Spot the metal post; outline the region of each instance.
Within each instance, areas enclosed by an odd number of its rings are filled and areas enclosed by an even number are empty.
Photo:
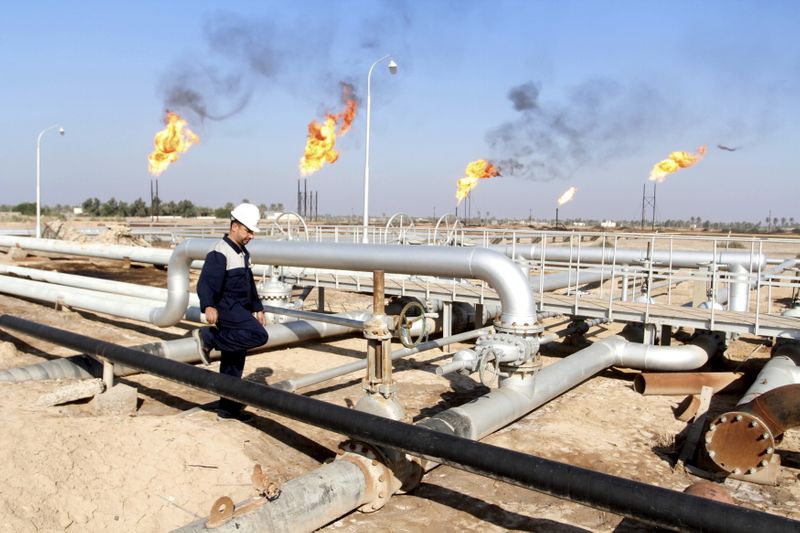
[[[452,319],[453,301],[443,301],[443,313],[442,334],[444,337],[448,337],[452,335]],[[450,347],[447,345],[443,347],[443,351],[449,351]]]
[[[114,366],[112,362],[107,359],[102,359],[103,365],[103,382],[107,391],[111,389],[114,385]]]
[[[369,165],[370,143],[371,105],[371,78],[373,70],[377,64],[391,57],[391,55],[387,54],[376,61],[372,64],[368,72],[366,118],[365,164],[364,177],[363,220],[363,228],[362,243],[369,243],[368,231],[369,225],[369,211],[368,207],[369,197]],[[397,69],[397,65],[390,59],[389,67],[391,73],[394,74]]]
[[[325,288],[321,286],[318,286],[317,289],[318,299],[317,297],[318,303],[318,311],[320,312],[324,312],[325,308]]]

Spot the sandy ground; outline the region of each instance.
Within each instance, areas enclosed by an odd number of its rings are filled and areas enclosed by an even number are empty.
[[[65,382],[0,383],[0,531],[116,531],[165,532],[207,515],[215,499],[226,494],[236,502],[253,495],[249,477],[254,464],[260,463],[271,478],[281,483],[308,472],[335,455],[338,435],[256,409],[253,422],[221,421],[214,416],[215,397],[156,377],[139,374],[120,380],[138,390],[139,406],[136,416],[95,416],[86,400],[54,407],[37,407],[37,399]],[[492,436],[486,442],[583,467],[680,491],[700,479],[673,466],[677,455],[676,439],[687,426],[675,419],[673,410],[682,397],[642,396],[631,389],[635,372],[612,369],[586,382]],[[648,527],[628,519],[442,466],[429,473],[414,493],[394,497],[375,514],[351,513],[323,529],[332,531],[361,532],[380,530],[405,531],[650,531]],[[436,349],[398,362],[395,373],[401,403],[415,421],[472,399],[488,391],[473,376],[436,377],[432,369],[450,358]],[[0,312],[126,345],[189,335],[190,323],[162,329],[83,311],[60,310],[28,300],[0,295]],[[278,350],[249,357],[244,375],[257,383],[273,382],[364,358],[365,341],[356,337]],[[778,450],[783,462],[777,487],[727,480],[724,485],[738,504],[800,520],[800,432],[789,430]],[[20,334],[0,329],[0,369],[71,355],[69,350]],[[156,285],[164,284],[165,272],[151,267],[128,268],[111,261],[59,261],[58,269]],[[361,397],[360,372],[300,392],[338,405],[353,405]],[[730,368],[747,360],[745,367],[756,369],[768,358],[769,348],[756,339],[743,339],[730,346],[726,361],[717,364]],[[327,292],[328,306],[335,311],[363,307],[371,298],[354,295],[338,295]],[[737,396],[717,394],[711,412],[719,412],[736,403]],[[561,348],[545,352],[544,364],[552,364],[570,352]],[[589,340],[618,331],[615,327],[595,329]],[[546,326],[558,330],[565,319],[550,319]],[[313,294],[306,304],[312,309],[316,304]],[[41,260],[29,259],[19,264],[35,264]]]

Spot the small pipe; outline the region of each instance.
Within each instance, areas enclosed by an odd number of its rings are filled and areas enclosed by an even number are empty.
[[[315,373],[284,380],[273,384],[272,386],[281,390],[293,392],[299,389],[313,385],[366,368],[368,362],[364,359]],[[473,339],[490,332],[492,328],[483,328],[423,343],[413,348],[406,348],[398,350],[392,352],[391,357],[392,361],[411,355],[455,343]]]
[[[714,393],[722,391],[728,393],[744,389],[751,381],[746,374],[739,372],[672,372],[668,373],[640,373],[634,377],[633,390],[643,395],[674,395],[699,394],[704,386],[712,387]]]
[[[752,254],[748,252],[738,252],[720,251],[716,252],[673,250],[654,250],[649,255],[647,250],[628,248],[595,248],[583,247],[580,251],[581,262],[587,264],[610,264],[614,262],[618,265],[639,264],[649,260],[657,263],[670,264],[674,267],[691,268],[704,264],[716,263],[718,265],[739,265],[749,270],[756,270],[759,265],[766,268],[767,258],[761,254]],[[546,261],[574,261],[578,254],[572,247],[549,245],[545,248],[537,244],[523,245],[517,243],[513,246],[508,245],[490,246],[489,249],[495,250],[508,256],[521,257],[530,261],[541,261],[543,249]]]
[[[474,473],[656,525],[684,529],[729,531],[733,532],[768,531],[772,532],[796,531],[800,523],[783,517],[702,498],[521,453],[495,446],[357,411],[195,367],[156,357],[149,354],[8,315],[0,315],[0,325],[74,349],[93,353],[166,379],[264,409],[293,419]],[[228,522],[219,531],[240,531],[234,524]],[[349,479],[357,483],[357,475]]]
[[[289,316],[315,322],[321,322],[339,325],[358,330],[364,329],[364,322],[345,318],[332,314],[328,314],[316,312],[306,311],[298,309],[274,306],[264,304],[264,311],[272,314]]]

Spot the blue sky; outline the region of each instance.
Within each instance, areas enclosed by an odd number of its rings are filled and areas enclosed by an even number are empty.
[[[484,157],[500,164],[503,176],[481,182],[471,197],[472,211],[524,218],[554,216],[557,197],[572,185],[579,187],[574,200],[561,208],[561,218],[639,218],[643,188],[652,165],[672,152],[708,145],[708,155],[694,167],[671,175],[657,190],[658,219],[699,217],[712,220],[762,220],[768,215],[799,218],[797,154],[800,127],[800,40],[796,35],[800,1],[649,2],[641,1],[478,1],[382,2],[362,0],[342,2],[55,2],[6,2],[0,16],[1,117],[0,122],[0,205],[35,200],[35,150],[37,133],[51,124],[62,123],[67,135],[45,134],[42,144],[42,203],[78,204],[88,197],[149,200],[147,161],[154,133],[161,128],[170,86],[200,94],[210,116],[239,110],[223,120],[202,119],[189,108],[174,105],[202,140],[158,178],[162,199],[217,206],[243,199],[295,208],[298,173],[308,122],[340,107],[338,82],[352,82],[362,104],[351,131],[337,142],[341,159],[308,178],[308,188],[319,191],[319,212],[361,215],[363,201],[366,77],[371,63],[390,52],[401,68],[392,77],[381,63],[373,72],[370,183],[370,214],[440,215],[455,210],[455,184],[469,162]],[[718,149],[718,144],[739,148],[735,153]]]

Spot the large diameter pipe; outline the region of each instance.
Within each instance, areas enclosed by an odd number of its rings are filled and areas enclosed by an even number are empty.
[[[78,355],[65,358],[55,359],[35,364],[0,371],[0,381],[17,382],[53,379],[84,379],[101,376],[102,366],[97,361],[86,355]],[[299,343],[316,341],[352,333],[358,331],[349,327],[327,323],[303,321],[299,320],[277,324],[270,324],[264,327],[268,334],[268,340],[266,344],[250,351],[248,355]],[[181,338],[175,340],[155,342],[134,346],[133,349],[182,363],[193,364],[199,362],[196,341],[192,338]],[[122,377],[138,373],[138,370],[122,365],[114,365],[114,376]],[[371,315],[366,311],[356,311],[336,315],[346,319],[364,320]],[[209,356],[216,360],[221,355],[215,350]]]
[[[163,265],[168,265],[172,251],[167,249],[120,245],[101,243],[80,243],[68,241],[49,239],[38,239],[23,237],[0,236],[0,246],[20,248],[33,251],[56,253],[71,255],[98,257]]]
[[[16,278],[9,276],[0,276],[0,292],[81,309],[99,312],[144,322],[150,322],[154,312],[162,309],[161,305],[153,300],[122,295],[112,295],[90,290],[25,279]],[[180,312],[179,320],[184,319],[200,323],[202,317],[198,306],[187,308],[189,301],[188,293],[185,299],[185,305]]]
[[[526,277],[515,263],[503,255],[483,248],[415,247],[411,252],[407,246],[334,244],[291,241],[252,241],[248,246],[253,262],[266,264],[367,271],[381,270],[394,273],[472,278],[484,280],[498,293],[503,309],[498,327],[524,333],[537,331],[535,306]],[[151,323],[161,326],[170,326],[178,321],[188,301],[188,280],[189,266],[192,260],[203,258],[216,241],[212,239],[187,239],[176,247],[170,260],[168,276],[168,299],[166,305],[152,314]]]
[[[235,517],[212,530],[220,532],[231,531],[237,533],[291,533],[315,531],[366,503],[367,487],[363,471],[354,463],[347,461],[334,461],[318,468],[307,474],[291,480],[280,486],[281,494],[276,500],[266,503],[252,512]],[[207,519],[201,519],[173,531],[177,533],[184,533],[208,531],[205,525]]]
[[[738,405],[749,403],[762,394],[781,386],[800,383],[800,343],[788,342],[776,347],[770,359],[759,373],[751,386],[739,400]]]
[[[365,413],[168,360],[70,332],[7,315],[0,315],[0,326],[16,330],[74,349],[97,354],[116,364],[124,364],[161,377],[371,443],[384,446],[440,463],[639,520],[654,525],[680,529],[735,532],[768,531],[773,532],[796,531],[800,523],[786,518],[694,496],[529,455]],[[235,526],[223,526],[222,531],[237,531]]]
[[[741,391],[751,382],[746,374],[739,372],[684,372],[652,373],[644,372],[635,376],[633,386],[634,390],[644,395],[675,395],[700,394],[702,387],[706,386],[712,388],[714,393],[722,391],[728,392]]]
[[[36,281],[42,281],[55,284],[103,292],[156,300],[163,303],[167,297],[167,290],[162,288],[122,282],[98,278],[16,266],[0,264],[0,274],[5,275],[10,274]],[[195,295],[190,295],[190,305],[199,306],[199,298]],[[2,289],[2,284],[0,284],[0,292]]]
[[[750,402],[737,406],[735,410],[721,414],[709,424],[705,437],[705,447],[709,458],[724,471],[736,474],[754,474],[771,464],[775,451],[777,437],[781,435],[788,429],[800,425],[800,384],[791,384],[772,389],[759,396]]]
[[[800,343],[786,343],[778,346],[753,383],[733,410],[721,414],[709,424],[705,437],[705,448],[710,459],[723,470],[736,474],[755,473],[771,464],[775,449],[775,441],[786,429],[797,426],[800,422]]]
[[[475,440],[483,438],[518,419],[595,375],[613,366],[641,369],[676,370],[689,370],[701,367],[716,350],[716,342],[706,341],[705,336],[694,338],[695,344],[675,346],[646,346],[626,341],[623,337],[615,335],[606,338],[555,363],[544,368],[533,375],[514,375],[500,381],[500,387],[474,401],[438,414],[421,423],[429,427]]]

